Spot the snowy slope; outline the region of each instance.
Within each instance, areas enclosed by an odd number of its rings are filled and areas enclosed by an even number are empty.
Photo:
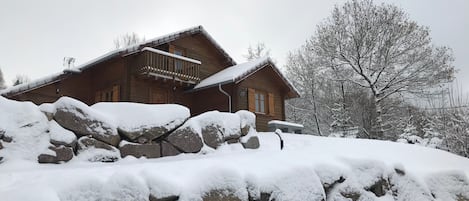
[[[279,150],[279,138],[272,133],[259,133],[261,145],[260,150],[245,150],[240,147],[227,145],[205,155],[199,154],[188,154],[149,160],[129,158],[110,164],[100,163],[87,163],[76,160],[62,165],[40,165],[33,162],[18,160],[0,164],[0,200],[33,200],[37,201],[72,200],[147,200],[150,193],[162,196],[179,195],[181,200],[200,200],[200,196],[214,188],[233,189],[235,195],[246,200],[248,195],[245,189],[255,191],[269,192],[278,200],[308,200],[321,197],[325,192],[320,183],[332,182],[340,177],[346,177],[345,181],[329,192],[327,200],[341,200],[336,192],[357,191],[362,192],[362,200],[434,200],[429,193],[434,193],[437,200],[456,200],[455,194],[469,196],[469,184],[465,176],[469,176],[469,160],[443,151],[418,146],[381,141],[317,137],[301,135],[283,134],[285,149]],[[374,182],[381,177],[388,177],[393,183],[392,189],[400,192],[394,199],[390,193],[378,198],[370,192],[358,189]],[[406,172],[404,176],[394,173],[395,168]]]

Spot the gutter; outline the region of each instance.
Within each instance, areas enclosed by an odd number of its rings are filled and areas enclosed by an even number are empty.
[[[217,85],[219,86],[219,91],[228,97],[229,101],[229,111],[231,114],[232,110],[231,97],[227,92],[222,89],[221,84]]]

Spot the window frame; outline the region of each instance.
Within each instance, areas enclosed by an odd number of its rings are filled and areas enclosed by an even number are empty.
[[[263,91],[256,90],[254,94],[254,104],[255,104],[254,108],[254,112],[260,114],[267,114],[268,109],[267,106],[266,99],[267,101],[267,93]]]

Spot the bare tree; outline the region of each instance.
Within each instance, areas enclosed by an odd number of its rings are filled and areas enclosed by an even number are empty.
[[[0,90],[5,89],[6,88],[5,81],[4,79],[2,70],[0,68]]]
[[[386,128],[383,121],[384,100],[398,93],[423,93],[427,89],[437,86],[442,83],[451,81],[454,76],[453,58],[450,49],[446,47],[437,47],[432,45],[428,28],[420,25],[409,19],[408,15],[401,9],[393,5],[383,4],[377,5],[371,0],[353,0],[334,8],[331,16],[318,26],[315,36],[311,39],[308,45],[320,59],[322,65],[336,72],[340,78],[355,85],[369,90],[373,98],[376,115],[374,122],[375,128],[373,132],[376,138],[384,138],[383,134]]]
[[[13,79],[13,86],[19,85],[24,83],[28,83],[30,80],[30,78],[28,76],[24,75],[16,75],[15,79]]]
[[[114,43],[115,49],[118,49],[130,46],[145,41],[145,37],[142,37],[137,34],[133,32],[131,33],[129,33],[125,34],[118,38],[114,40]]]
[[[267,48],[264,43],[260,42],[253,47],[251,45],[248,47],[248,51],[246,55],[242,55],[249,61],[263,57],[270,56],[270,50],[268,49]]]

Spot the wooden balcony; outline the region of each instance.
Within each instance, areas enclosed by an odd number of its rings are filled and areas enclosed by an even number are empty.
[[[191,84],[197,84],[200,80],[200,68],[201,62],[197,60],[192,59],[152,48],[145,47],[147,48],[143,48],[138,60],[139,69],[139,73],[143,75],[156,77],[156,79],[160,78],[174,80]]]

